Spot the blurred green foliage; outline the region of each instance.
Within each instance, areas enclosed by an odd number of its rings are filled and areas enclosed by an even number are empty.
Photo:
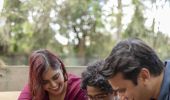
[[[43,48],[50,49],[58,55],[64,60],[66,64],[73,65],[84,65],[94,60],[98,59],[102,59],[106,57],[110,52],[115,43],[120,40],[126,38],[133,37],[137,37],[142,39],[147,42],[150,46],[154,48],[159,55],[163,60],[170,58],[170,37],[168,37],[160,31],[155,32],[155,19],[153,19],[152,26],[148,27],[145,26],[146,17],[143,15],[147,8],[144,4],[145,0],[132,0],[129,5],[124,5],[122,0],[115,0],[117,4],[114,5],[109,8],[111,12],[107,12],[104,8],[109,2],[109,0],[11,0],[4,0],[4,7],[1,13],[0,20],[5,24],[0,26],[0,53],[1,59],[5,60],[9,64],[28,64],[28,56],[32,51]],[[131,20],[129,24],[124,28],[123,20],[126,16],[122,10],[128,6],[134,6],[134,13]],[[151,5],[156,5],[155,1],[151,0]]]

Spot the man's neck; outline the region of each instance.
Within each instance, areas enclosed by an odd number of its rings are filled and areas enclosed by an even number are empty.
[[[162,83],[163,79],[163,74],[164,76],[163,72],[164,73],[163,71],[160,75],[155,78],[155,84],[153,88],[156,88],[152,91],[154,91],[152,99],[153,98],[155,100],[157,100],[159,96]]]

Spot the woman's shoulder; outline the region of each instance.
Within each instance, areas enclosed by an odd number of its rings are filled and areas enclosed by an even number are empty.
[[[69,73],[68,76],[68,81],[71,80],[81,80],[79,76],[71,73]]]
[[[88,100],[86,99],[85,99],[87,92],[86,94],[86,90],[81,89],[81,78],[79,76],[72,74],[68,74],[68,87],[66,96],[70,99],[68,100],[78,100],[76,99],[81,100],[79,99],[84,100]]]
[[[68,76],[68,85],[69,87],[74,89],[75,88],[80,88],[81,80],[81,78],[79,76],[72,74],[69,73]],[[76,87],[77,86],[79,87]]]

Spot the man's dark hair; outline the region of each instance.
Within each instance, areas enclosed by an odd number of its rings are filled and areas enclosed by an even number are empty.
[[[153,49],[146,44],[141,40],[140,39],[132,38],[134,39],[129,39],[119,42],[112,50],[111,54],[105,59],[105,63],[101,71],[101,74],[108,79],[113,77],[118,73],[122,73],[122,74],[125,80],[126,79],[131,80],[136,86],[137,84],[137,78],[139,73],[142,68],[144,68],[148,69],[152,76],[156,76],[160,75],[163,70],[164,65],[162,61],[159,58]]]
[[[81,76],[82,76],[82,83],[81,85],[82,89],[87,89],[87,86],[91,86],[97,88],[98,88],[102,91],[109,93],[112,93],[113,92],[112,88],[108,82],[106,78],[104,78],[99,72],[99,68],[100,70],[102,65],[103,67],[104,61],[105,60],[102,60],[98,61],[94,63],[93,63],[87,67],[87,69],[83,72]]]

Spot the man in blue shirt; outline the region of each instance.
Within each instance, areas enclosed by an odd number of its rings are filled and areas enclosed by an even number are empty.
[[[139,39],[128,39],[118,43],[112,50],[111,54],[105,59],[105,63],[100,72],[105,78],[107,78],[113,89],[117,91],[121,94],[123,94],[121,99],[126,100],[170,100],[170,77],[167,76],[170,75],[170,65],[168,61],[165,68],[165,64],[161,61],[157,55],[154,50],[141,40]]]

